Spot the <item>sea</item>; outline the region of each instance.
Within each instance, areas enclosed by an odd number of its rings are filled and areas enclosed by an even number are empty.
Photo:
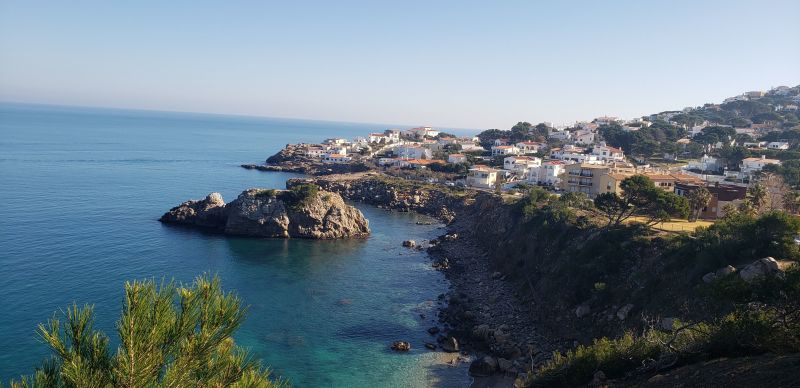
[[[441,360],[442,354],[424,349],[424,343],[434,340],[425,330],[436,323],[437,297],[449,288],[442,274],[432,269],[426,254],[401,247],[403,239],[426,240],[442,234],[441,225],[422,215],[392,212],[355,203],[369,220],[373,235],[363,240],[324,241],[225,237],[161,224],[157,220],[164,212],[186,200],[202,198],[216,190],[229,202],[246,188],[284,188],[286,180],[299,175],[242,169],[242,163],[259,163],[288,143],[319,142],[328,137],[352,137],[386,129],[386,125],[253,117],[2,103],[0,107],[0,338],[0,382],[32,373],[52,351],[36,336],[36,326],[74,303],[94,305],[96,328],[109,334],[116,349],[115,323],[121,311],[125,281],[148,279],[188,282],[202,274],[218,275],[224,289],[237,293],[247,307],[247,319],[235,336],[237,343],[295,387],[459,387],[471,383],[463,367],[453,367]],[[395,353],[388,348],[394,340],[407,340],[413,345],[410,353]]]

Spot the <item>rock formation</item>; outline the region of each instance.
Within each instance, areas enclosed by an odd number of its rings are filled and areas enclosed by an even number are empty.
[[[299,186],[289,190],[249,189],[241,193],[236,200],[226,204],[219,193],[212,193],[202,200],[187,201],[173,208],[160,218],[160,222],[191,226],[229,235],[260,237],[328,239],[351,238],[363,238],[370,234],[368,221],[359,210],[344,203],[340,195],[331,192],[319,191],[316,187],[306,186]]]

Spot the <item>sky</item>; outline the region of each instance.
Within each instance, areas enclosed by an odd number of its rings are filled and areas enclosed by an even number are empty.
[[[604,115],[628,118],[712,102],[747,91],[800,83],[800,0],[718,1],[655,0],[651,1],[446,1],[235,1],[77,1],[0,0],[0,101],[163,110],[467,128],[508,128],[518,121],[568,123]]]

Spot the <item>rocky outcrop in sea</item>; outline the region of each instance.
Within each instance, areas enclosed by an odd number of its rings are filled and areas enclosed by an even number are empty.
[[[226,204],[219,193],[211,193],[205,199],[187,201],[173,208],[161,217],[160,221],[164,223],[190,226],[228,235],[281,238],[336,239],[347,238],[365,238],[370,232],[368,221],[358,209],[345,203],[341,196],[335,193],[320,190],[310,185],[287,190],[249,189],[241,193],[236,200]]]

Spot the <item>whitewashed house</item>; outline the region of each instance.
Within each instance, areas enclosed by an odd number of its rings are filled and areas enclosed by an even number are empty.
[[[686,168],[690,170],[709,171],[715,172],[721,170],[722,166],[717,158],[705,154],[697,161],[693,161],[689,163]]]
[[[497,182],[498,174],[499,171],[490,167],[481,165],[477,165],[469,169],[466,181],[467,185],[471,187],[488,188],[493,188]]]
[[[592,155],[595,155],[599,159],[605,162],[620,162],[625,161],[623,150],[615,147],[607,146],[605,142],[602,142],[598,145],[592,148]]]
[[[571,139],[572,135],[569,130],[563,129],[550,129],[548,132],[548,138],[551,139],[563,141],[567,141]]]
[[[546,148],[546,144],[537,142],[527,141],[522,142],[518,142],[515,146],[520,149],[522,154],[533,154],[538,153]]]
[[[769,149],[778,150],[788,150],[789,148],[789,143],[787,142],[778,141],[774,142],[771,142],[767,144],[767,148]]]
[[[538,167],[529,170],[527,179],[529,183],[543,185],[558,185],[561,181],[560,176],[564,173],[566,164],[564,161],[548,161],[543,163]]]
[[[740,177],[745,178],[750,176],[754,173],[762,170],[764,166],[772,164],[779,165],[782,163],[776,159],[767,159],[765,155],[763,155],[759,158],[755,157],[747,158],[743,159],[740,165]]]
[[[348,163],[353,160],[352,159],[352,158],[346,155],[340,154],[325,154],[322,159],[323,162],[328,163]]]
[[[587,145],[591,145],[595,143],[596,139],[596,132],[589,130],[578,130],[580,131],[575,131],[573,137],[573,141],[577,144]]]
[[[419,146],[409,145],[402,145],[395,148],[395,155],[402,158],[415,159],[432,159],[432,151],[428,148],[423,147]]]
[[[305,155],[308,157],[315,158],[319,158],[323,156],[326,152],[321,146],[308,146],[305,150]]]
[[[520,156],[512,156],[504,158],[504,169],[513,173],[520,176],[526,176],[531,169],[541,166],[542,160],[536,157]]]
[[[499,156],[516,155],[520,155],[520,149],[515,146],[507,145],[496,145],[491,147],[492,156]]]

